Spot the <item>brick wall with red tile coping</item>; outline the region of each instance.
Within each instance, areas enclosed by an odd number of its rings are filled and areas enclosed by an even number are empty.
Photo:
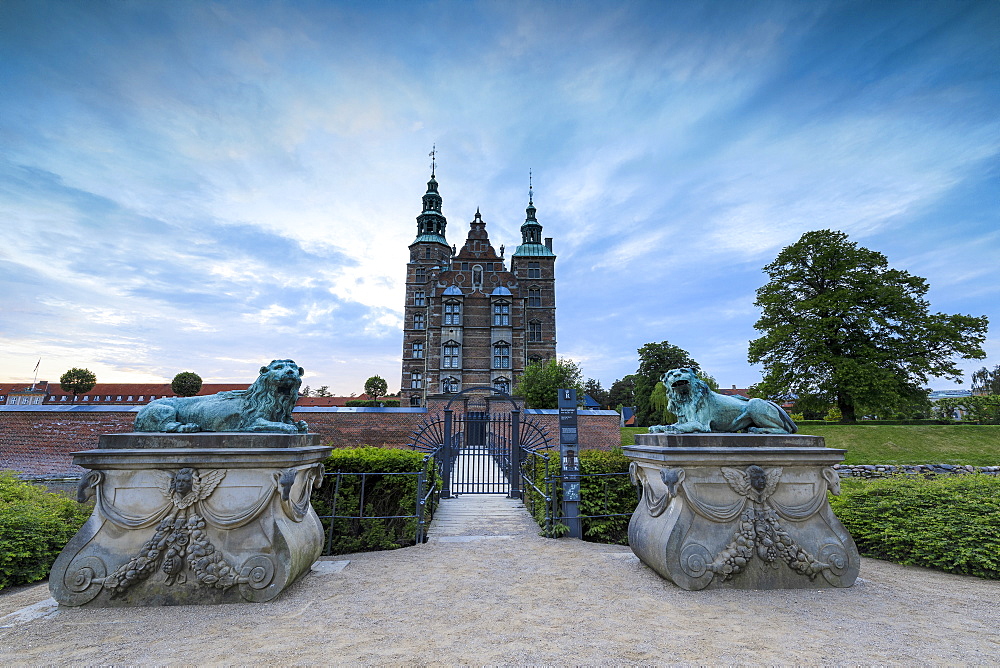
[[[112,407],[82,411],[67,407],[27,407],[12,409],[0,406],[0,469],[17,471],[28,476],[79,477],[85,470],[72,464],[72,452],[96,448],[100,434],[130,432],[138,407]],[[319,433],[321,442],[338,448],[366,445],[382,447],[404,447],[429,413],[410,409],[331,409],[321,410],[305,408],[295,410],[295,418],[308,421],[311,432]],[[620,444],[618,415],[612,411],[581,412],[578,421],[581,448],[609,450]],[[525,417],[538,420],[548,431],[553,444],[558,446],[558,416],[555,411],[541,413],[527,410]]]

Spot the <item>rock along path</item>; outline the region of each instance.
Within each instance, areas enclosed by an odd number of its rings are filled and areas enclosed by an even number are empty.
[[[499,497],[465,496],[445,502],[431,527],[428,543],[401,550],[329,557],[272,603],[118,609],[57,608],[43,583],[0,593],[0,665],[143,664],[229,665],[234,664],[580,665],[617,664],[699,665],[712,664],[1000,664],[1000,583],[863,559],[859,583],[846,590],[749,591],[683,591],[640,564],[627,547],[542,538],[519,502]]]

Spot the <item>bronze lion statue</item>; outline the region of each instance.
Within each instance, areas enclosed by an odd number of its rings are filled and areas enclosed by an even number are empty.
[[[202,431],[217,432],[225,431],[303,433],[308,429],[306,421],[292,421],[292,411],[298,399],[298,392],[304,370],[291,359],[272,361],[269,365],[261,367],[258,379],[246,390],[225,391],[214,395],[164,398],[153,401],[141,409],[136,417],[134,428],[136,432],[180,432],[185,433]]]
[[[785,411],[775,402],[757,398],[750,399],[740,396],[724,395],[714,392],[690,367],[668,370],[661,379],[666,387],[669,410],[677,416],[678,422],[674,424],[649,427],[649,433],[694,433],[747,431],[760,434],[793,434],[798,428]]]

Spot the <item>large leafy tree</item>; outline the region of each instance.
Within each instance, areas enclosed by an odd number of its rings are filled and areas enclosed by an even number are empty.
[[[647,343],[638,349],[639,365],[636,375],[634,399],[638,424],[645,426],[660,423],[663,413],[653,402],[653,393],[663,374],[670,369],[685,367],[698,369],[698,365],[686,351],[666,341],[656,343]]]
[[[582,374],[578,365],[570,359],[551,360],[533,363],[526,366],[518,381],[514,394],[525,399],[525,407],[538,409],[559,407],[557,391],[561,389],[576,389],[578,398],[581,402],[583,397]]]
[[[96,383],[96,375],[88,369],[74,367],[65,372],[60,378],[60,386],[63,391],[72,393],[75,397],[80,394],[84,394],[92,389]]]
[[[635,403],[635,392],[636,374],[629,374],[623,378],[615,380],[608,392],[608,402],[611,407],[623,406],[624,407],[632,407]]]
[[[364,385],[364,390],[370,400],[375,401],[381,396],[385,395],[388,389],[387,382],[377,374],[367,379]]]
[[[184,371],[176,374],[171,383],[171,389],[177,395],[183,397],[196,396],[201,389],[203,384],[202,379],[197,373]]]
[[[756,305],[763,310],[755,328],[764,335],[750,342],[748,361],[764,365],[763,391],[772,396],[802,395],[826,397],[839,408],[844,422],[855,422],[858,410],[887,411],[912,402],[927,392],[920,387],[931,377],[945,377],[961,383],[961,374],[953,358],[982,358],[988,318],[929,312],[925,279],[889,267],[885,256],[849,241],[843,231],[821,230],[807,233],[780,252],[775,260],[763,268],[771,280],[757,291]]]

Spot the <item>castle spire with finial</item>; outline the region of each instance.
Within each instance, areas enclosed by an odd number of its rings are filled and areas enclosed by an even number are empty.
[[[533,173],[529,169],[529,201],[526,211],[526,221],[521,225],[522,243],[515,252],[514,256],[550,256],[554,255],[550,249],[542,243],[542,227],[536,217],[536,209],[533,203]]]
[[[432,159],[430,179],[427,184],[427,190],[422,199],[422,212],[417,218],[417,237],[413,243],[422,242],[434,242],[448,246],[445,236],[447,221],[442,214],[442,199],[438,191],[438,183],[436,179],[436,143],[429,155]]]

